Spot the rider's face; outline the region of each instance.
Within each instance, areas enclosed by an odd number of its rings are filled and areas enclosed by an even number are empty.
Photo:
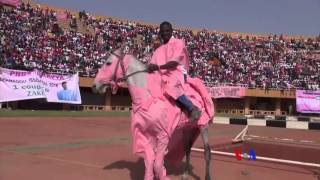
[[[173,33],[172,27],[168,25],[164,25],[160,27],[160,32],[159,32],[161,40],[162,38],[163,44],[165,44],[169,41],[172,36],[172,31]]]

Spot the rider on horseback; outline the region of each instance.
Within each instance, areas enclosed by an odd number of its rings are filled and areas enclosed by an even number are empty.
[[[188,53],[183,40],[177,39],[172,36],[173,31],[171,23],[165,21],[160,24],[160,31],[159,33],[162,44],[154,53],[150,62],[148,66],[148,73],[160,73],[162,79],[161,80],[162,88],[164,84],[164,94],[174,99],[178,105],[181,105],[183,109],[187,110],[190,116],[190,121],[194,121],[198,120],[202,113],[200,109],[192,103],[189,99],[184,93],[183,86],[182,84],[187,82],[187,72],[189,69],[189,58]],[[183,74],[182,79],[178,76]]]

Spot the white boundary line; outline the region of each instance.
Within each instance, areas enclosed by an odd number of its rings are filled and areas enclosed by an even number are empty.
[[[281,163],[290,164],[306,166],[315,167],[320,168],[320,164],[311,163],[296,161],[281,159],[272,158],[260,156],[256,156],[256,159],[268,161],[273,162],[277,162]],[[216,154],[228,156],[235,156],[234,153],[233,153],[218,151],[211,150],[212,155],[213,154]],[[192,151],[199,152],[204,152],[204,149],[196,148],[191,148]],[[243,154],[241,154],[241,157],[243,157]]]
[[[50,156],[42,155],[31,154],[18,152],[6,150],[0,150],[0,152],[4,152],[16,154],[16,155],[29,157],[34,158],[45,159],[49,160],[58,161],[67,164],[81,165],[82,166],[94,168],[103,169],[103,166],[99,166],[94,164],[82,162],[80,161],[68,160],[54,157]]]

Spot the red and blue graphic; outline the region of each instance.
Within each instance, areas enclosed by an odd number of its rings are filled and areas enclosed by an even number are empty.
[[[241,161],[243,156],[244,159],[247,159],[255,161],[256,159],[256,155],[253,149],[250,149],[249,153],[244,153],[242,154],[241,151],[242,150],[235,149],[234,152],[235,155],[237,160],[240,161]],[[241,153],[242,155],[241,157]]]

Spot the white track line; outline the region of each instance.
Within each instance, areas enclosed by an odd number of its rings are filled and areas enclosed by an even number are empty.
[[[278,162],[288,164],[300,165],[305,166],[315,167],[320,168],[320,164],[311,163],[296,161],[280,159],[264,157],[262,156],[256,156],[256,159],[259,160],[263,160],[273,162]],[[235,156],[234,153],[231,153],[219,151],[215,151],[211,150],[212,155],[213,154],[216,154],[228,156]],[[204,152],[204,149],[196,148],[191,148],[192,151],[199,152]],[[242,153],[241,156],[243,157]]]
[[[104,167],[93,164],[82,162],[81,161],[67,160],[50,156],[43,155],[39,155],[24,153],[12,151],[2,150],[0,150],[0,152],[6,152],[13,153],[17,155],[29,157],[35,158],[44,159],[50,160],[57,161],[67,164],[81,165],[82,166],[94,168],[101,169]]]
[[[309,143],[313,143],[313,141],[305,140],[300,140],[300,142]]]
[[[306,140],[299,140],[286,138],[270,137],[261,136],[253,135],[249,135],[246,137],[251,138],[256,138],[267,139],[271,139],[283,141],[299,142],[308,143],[315,143],[314,141]]]

